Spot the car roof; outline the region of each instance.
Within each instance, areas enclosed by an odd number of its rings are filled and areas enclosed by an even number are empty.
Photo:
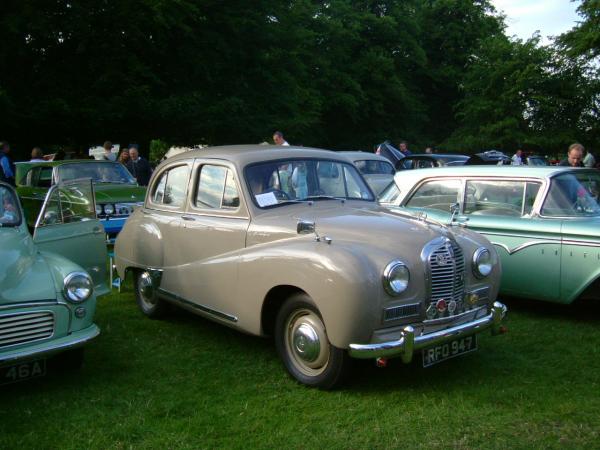
[[[563,172],[586,169],[557,166],[521,166],[474,165],[470,166],[457,166],[434,168],[429,168],[407,171],[403,171],[397,172],[394,178],[397,184],[405,185],[409,184],[411,185],[422,179],[438,177],[504,177],[509,178],[514,177],[535,178],[542,179],[550,177]]]
[[[446,159],[450,159],[454,158],[457,160],[465,160],[469,158],[469,155],[458,154],[436,153],[428,153],[416,154],[414,153],[405,157],[407,158],[415,158],[413,157],[421,158]]]
[[[383,156],[368,152],[362,151],[337,151],[336,153],[343,156],[347,157],[353,161],[372,160],[385,162],[391,165],[392,164],[389,159]]]
[[[31,167],[44,166],[48,166],[53,167],[66,164],[77,163],[104,163],[121,164],[115,161],[104,160],[88,159],[67,159],[69,160],[47,161],[43,161],[33,162],[29,161],[21,162],[17,162],[16,165],[18,167],[24,167],[28,168]]]
[[[220,159],[231,161],[240,166],[244,166],[250,163],[273,160],[305,158],[316,158],[333,159],[348,162],[348,159],[333,151],[306,147],[290,146],[258,145],[237,145],[233,146],[220,146],[197,149],[182,153],[167,159],[161,165],[166,163],[170,164],[173,162],[195,158]]]

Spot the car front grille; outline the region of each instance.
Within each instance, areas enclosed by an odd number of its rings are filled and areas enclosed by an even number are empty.
[[[0,348],[26,343],[51,337],[54,331],[54,313],[47,311],[24,313],[0,315]]]
[[[460,247],[454,241],[449,241],[431,251],[428,259],[430,278],[430,294],[429,305],[426,307],[430,312],[427,317],[430,319],[457,314],[464,311],[465,279],[465,262],[463,253]],[[432,317],[433,313],[432,306],[437,314]],[[440,303],[441,299],[445,302]]]

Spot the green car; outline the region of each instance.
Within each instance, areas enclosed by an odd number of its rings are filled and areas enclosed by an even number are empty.
[[[501,294],[569,304],[579,298],[600,299],[600,170],[564,167],[488,166],[461,166],[459,167],[428,169],[398,172],[393,181],[380,196],[380,203],[389,207],[400,207],[415,211],[443,224],[468,228],[484,235],[495,245],[502,262]]]
[[[135,207],[143,203],[145,196],[146,188],[138,186],[136,180],[122,164],[116,162],[95,160],[66,160],[47,162],[25,162],[16,164],[17,192],[22,201],[29,227],[33,227],[49,188],[59,182],[64,182],[82,178],[91,178],[94,184],[97,216],[100,220],[109,238],[114,238],[122,228],[125,222]]]
[[[50,189],[44,200],[42,211],[36,222],[33,237],[29,232],[19,200],[13,188],[7,184],[0,182],[0,384],[18,381],[46,374],[46,358],[61,352],[60,359],[71,367],[81,365],[83,353],[81,347],[100,333],[93,321],[97,296],[108,292],[107,279],[107,252],[102,227],[96,217],[92,184],[90,180],[81,180],[74,183],[57,184]]]

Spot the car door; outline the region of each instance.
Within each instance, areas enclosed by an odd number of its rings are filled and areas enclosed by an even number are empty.
[[[96,293],[101,294],[108,292],[107,279],[107,252],[103,228],[96,216],[93,186],[90,179],[72,181],[58,184],[50,188],[45,198],[44,203],[35,225],[34,240],[39,250],[57,253],[77,263],[89,273],[93,280]]]
[[[239,294],[236,290],[238,265],[241,250],[245,248],[246,234],[249,224],[249,216],[243,200],[235,168],[224,161],[210,161],[196,160],[194,167],[187,209],[181,218],[181,225],[174,240],[172,252],[177,259],[178,269],[172,280],[177,284],[183,298],[201,310],[219,318],[234,322],[240,311]]]
[[[48,191],[52,184],[53,176],[53,167],[49,166],[37,166],[31,168],[26,174],[22,183],[17,188],[17,192],[21,200],[25,214],[28,226],[31,228],[35,225],[37,218],[41,210]]]
[[[560,274],[561,254],[560,221],[547,220],[531,214],[537,196],[542,185],[540,180],[515,180],[484,178],[466,179],[464,203],[462,213],[456,219],[469,229],[479,232],[488,238],[495,246],[501,259],[503,271],[501,289],[502,294],[522,296],[553,301],[558,300],[560,291]]]

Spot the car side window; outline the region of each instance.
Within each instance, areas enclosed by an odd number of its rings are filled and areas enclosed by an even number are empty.
[[[44,226],[85,221],[95,219],[96,215],[93,204],[89,199],[93,198],[91,181],[88,183],[79,183],[72,185],[61,185],[51,191],[40,219],[39,226]]]
[[[447,180],[434,180],[426,182],[420,186],[407,202],[405,206],[412,207],[438,209],[446,212],[450,212],[450,206],[460,201],[461,183],[459,179],[449,179]]]
[[[477,215],[508,216],[519,216],[530,213],[538,191],[540,187],[539,183],[520,181],[478,180],[474,181],[467,181],[466,188],[465,213]]]
[[[203,165],[200,170],[198,181],[198,185],[195,202],[195,206],[202,208],[220,209],[235,208],[239,207],[239,196],[232,169],[223,166],[207,165]]]
[[[152,202],[156,204],[160,204],[172,207],[178,207],[182,206],[185,200],[189,175],[190,170],[187,165],[183,165],[174,167],[163,172],[155,186],[152,196]]]
[[[52,178],[53,168],[51,167],[41,167],[39,173],[39,177],[37,178],[35,186],[45,188],[50,188],[52,183]]]

